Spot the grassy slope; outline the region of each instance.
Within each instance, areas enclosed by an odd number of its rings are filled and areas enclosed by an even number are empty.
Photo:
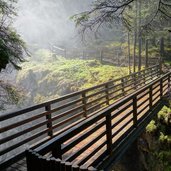
[[[37,90],[36,94],[33,100],[37,103],[37,102],[41,102],[47,100],[58,97],[71,92],[84,89],[93,86],[109,81],[110,79],[114,79],[125,75],[129,72],[125,66],[121,68],[107,65],[102,65],[99,61],[93,60],[88,60],[74,59],[70,60],[62,57],[55,57],[55,60],[51,58],[49,54],[44,52],[45,55],[42,61],[36,61],[24,63],[22,67],[23,68],[19,73],[17,77],[17,81],[19,84],[24,83],[32,77],[28,74],[32,72],[32,76],[36,81],[38,85],[42,91]],[[46,92],[43,92],[43,89],[46,89]]]

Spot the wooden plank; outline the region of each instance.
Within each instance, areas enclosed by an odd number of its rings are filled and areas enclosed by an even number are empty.
[[[2,128],[0,128],[0,133],[10,130],[25,124],[32,121],[36,120],[49,114],[49,112],[44,112],[42,113],[37,115],[23,120],[10,125],[6,126]]]
[[[101,150],[102,150],[102,149],[106,144],[108,142],[102,142],[101,144],[96,146],[97,147],[92,150],[94,151],[90,151],[92,152],[87,155],[82,159],[77,162],[78,165],[83,165],[85,163],[98,152]]]
[[[47,130],[50,131],[52,129]],[[165,76],[165,78],[166,78],[166,77]],[[128,95],[128,97],[129,97],[129,96]],[[123,101],[122,100],[122,102],[123,102]],[[117,104],[117,103],[116,102],[116,104]],[[120,105],[121,105],[121,104],[120,103]],[[97,107],[97,106],[96,105],[96,107]],[[116,106],[115,105],[115,107],[116,107]],[[52,119],[53,119],[53,118],[52,117]],[[50,120],[51,122],[51,119]]]
[[[97,98],[97,99],[91,101],[86,104],[86,106],[92,105],[93,103],[100,102],[100,100],[105,99],[103,98],[107,99],[105,100],[107,104],[108,99],[106,94],[102,96]]]
[[[80,171],[79,168],[79,166],[74,164],[72,166],[73,171]]]
[[[127,116],[131,116],[129,115],[133,113],[133,110],[132,110],[127,113],[113,124],[111,127],[111,129],[113,129],[120,123],[127,118],[129,117]],[[131,118],[131,120],[132,120],[132,119]]]
[[[0,155],[3,155],[21,146],[32,140],[33,140],[39,137],[44,134],[46,134],[49,130],[50,129],[45,129],[37,133],[32,135],[31,137],[27,138],[26,139],[15,144],[0,151]]]
[[[94,141],[91,141],[86,144],[80,149],[76,152],[75,152],[68,157],[67,156],[66,161],[71,161],[78,157],[80,155],[84,152],[91,146],[96,142],[102,138],[104,135],[105,137],[106,132],[104,131],[105,132],[101,132],[100,136],[99,134],[95,139],[92,140]]]
[[[62,148],[62,153],[65,153],[75,146],[75,145],[79,143],[86,138],[95,132],[103,126],[105,125],[105,121],[101,121],[103,122],[98,123],[92,128],[78,137],[74,139],[74,140],[70,142]]]

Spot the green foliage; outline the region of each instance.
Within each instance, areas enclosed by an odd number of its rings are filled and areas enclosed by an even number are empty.
[[[170,137],[169,139],[168,135],[164,135],[164,133],[162,132],[160,132],[159,141],[163,143],[165,142],[169,142],[170,141]]]
[[[157,128],[156,124],[154,120],[153,120],[147,125],[146,130],[146,132],[150,133],[154,133],[157,129]]]
[[[39,62],[44,62],[44,63],[48,62],[52,62],[55,60],[53,59],[59,60],[63,58],[61,56],[60,58],[55,56],[52,52],[47,49],[38,49],[33,55],[34,61]]]
[[[74,15],[69,18],[74,21],[76,24],[76,26],[78,26],[83,22],[87,22],[90,17],[87,12],[84,12],[78,15]]]
[[[157,115],[159,120],[167,124],[168,123],[168,119],[170,112],[171,114],[171,109],[166,106],[165,106],[160,110],[162,111],[159,111]]]
[[[160,151],[158,155],[158,159],[163,163],[163,171],[170,171],[171,169],[171,151],[169,150],[167,151]]]
[[[41,63],[38,61],[27,62],[23,63],[22,67],[23,69],[18,73],[17,78],[17,83],[21,85],[22,84],[26,86],[31,83],[32,89],[36,89],[36,93],[33,101],[38,102],[47,101],[45,100],[58,97],[71,92],[88,88],[108,81],[122,76],[127,74],[127,67],[121,67],[123,68],[112,66],[106,65],[102,65],[99,61],[95,60],[89,60],[73,59],[69,60],[59,56],[57,56],[53,60],[53,56],[49,55],[50,53],[46,50],[39,50],[36,54],[38,53],[43,57],[40,59]],[[46,86],[46,91],[40,91],[41,89],[45,89]],[[54,62],[48,62],[52,60]],[[36,86],[35,88],[32,86]]]
[[[1,27],[0,28],[0,71],[6,68],[7,64],[11,64],[15,69],[21,69],[18,63],[23,62],[25,61],[23,57],[23,51],[25,51],[27,53],[24,42],[22,40],[11,25],[12,21],[12,17],[16,15],[15,10],[15,3],[17,2],[16,0],[12,0],[6,1],[7,0],[3,0],[1,1],[0,2],[0,23]]]
[[[5,105],[12,105],[16,104],[15,105],[20,103],[22,101],[24,94],[23,96],[23,91],[22,91],[15,86],[9,83],[5,83],[4,81],[0,81],[0,93],[1,91],[0,100],[0,110],[4,110],[5,109]]]
[[[18,64],[18,63],[23,62],[25,61],[23,57],[23,50],[25,50],[26,51],[24,42],[23,42],[18,34],[10,28],[8,27],[9,28],[5,28],[5,32],[3,34],[1,30],[0,31],[0,36],[1,34],[0,41],[0,72],[1,70],[1,69],[5,69],[7,64],[9,63],[13,65],[15,69],[21,69]]]
[[[171,14],[170,12],[171,6],[170,2],[166,2],[151,0],[146,1],[124,0],[117,0],[113,1],[107,0],[96,0],[92,2],[91,8],[87,11],[81,13],[72,17],[73,20],[74,18],[75,23],[80,26],[82,31],[85,32],[86,29],[95,30],[97,31],[99,27],[104,25],[105,24],[110,27],[113,23],[121,23],[126,26],[129,30],[133,31],[136,26],[137,26],[136,19],[141,17],[141,26],[143,31],[148,30],[148,32],[151,28],[155,29],[161,27],[164,22],[167,23],[167,18],[171,18]],[[140,4],[141,6],[141,14],[138,14],[138,9],[140,9]]]
[[[162,111],[158,112],[157,116],[154,121],[153,119],[147,127],[146,130],[146,132],[150,133],[154,133],[156,134],[151,134],[151,136],[147,135],[146,139],[149,144],[149,149],[150,153],[146,156],[148,160],[149,160],[148,165],[151,169],[148,170],[155,170],[170,171],[171,167],[171,133],[170,126],[168,123],[168,117],[171,111],[171,110],[169,107],[165,106],[160,110]],[[154,161],[155,165],[152,165],[151,162]]]

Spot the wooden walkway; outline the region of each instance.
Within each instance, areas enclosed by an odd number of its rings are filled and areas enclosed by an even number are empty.
[[[97,160],[106,151],[110,151],[112,147],[111,144],[118,145],[118,140],[123,137],[128,130],[134,126],[136,121],[141,119],[147,112],[150,108],[150,105],[152,106],[156,104],[161,97],[163,95],[167,92],[169,79],[164,77],[161,81],[156,82],[151,88],[147,89],[136,96],[136,98],[131,98],[125,101],[121,100],[121,104],[115,109],[111,111],[111,115],[107,122],[105,115],[90,125],[85,129],[76,134],[64,141],[60,144],[61,152],[61,157],[57,156],[56,158],[61,158],[63,162],[70,162],[73,164],[85,167],[94,166],[93,162]],[[19,112],[13,113],[14,116],[19,116],[23,113],[25,114],[31,110],[35,110],[41,107],[45,107],[46,112],[30,118],[19,121],[18,122],[6,127],[0,128],[0,131],[4,132],[13,128],[17,127],[20,123],[25,124],[28,122],[38,119],[39,117],[46,116],[46,121],[41,122],[39,121],[38,125],[33,126],[34,129],[32,127],[3,139],[0,140],[0,144],[2,144],[8,140],[13,139],[15,135],[21,136],[22,134],[35,129],[40,127],[42,125],[46,125],[48,129],[42,132],[46,133],[50,136],[54,135],[56,138],[56,134],[51,130],[58,127],[62,124],[64,124],[74,118],[74,123],[67,128],[62,131],[59,135],[62,134],[82,123],[86,122],[91,118],[100,113],[96,112],[100,109],[99,112],[108,109],[109,102],[113,102],[111,94],[115,93],[115,98],[117,92],[119,97],[124,95],[126,99],[129,94],[126,94],[135,88],[138,90],[145,83],[158,76],[158,68],[151,67],[150,72],[142,71],[141,74],[139,73],[116,80],[117,84],[113,84],[113,81],[100,85],[96,86],[85,91],[78,92],[47,103],[32,107]],[[12,165],[4,171],[26,171],[26,163],[24,158],[18,162]],[[74,96],[79,98],[71,102],[65,101],[65,104],[60,105],[56,108],[51,108],[51,103],[65,100]],[[67,119],[64,118],[65,120],[56,124],[54,121],[62,116],[65,116],[69,114],[74,111],[76,112],[80,112],[80,108],[83,108],[83,112],[76,114],[77,117],[73,115]],[[1,151],[0,150],[0,155],[5,153],[9,151],[23,143],[22,142],[18,144]],[[10,115],[0,117],[0,121],[5,119],[14,118]],[[75,108],[71,110],[67,107],[74,104],[78,104]],[[93,113],[88,113],[88,109],[90,110],[94,110],[94,104],[97,111]],[[53,151],[47,153],[45,157],[52,157]],[[80,116],[86,114],[86,118],[81,121]],[[52,113],[58,111],[58,109],[60,113],[53,116]],[[24,143],[32,139],[32,137],[23,141]],[[66,111],[60,111],[61,109],[65,108],[66,106]],[[109,146],[108,141],[110,137],[111,143]],[[91,98],[91,103],[86,99]],[[150,100],[152,96],[152,104],[150,104]],[[110,135],[108,134],[109,128],[111,131]],[[94,92],[88,93],[93,90],[97,90]],[[40,132],[36,135],[40,135],[43,133]],[[161,92],[161,83],[162,85],[162,95]],[[138,76],[140,76],[138,80],[136,80]],[[96,99],[92,99],[97,95]],[[105,101],[101,101],[104,97]],[[135,112],[135,107],[138,109]],[[80,100],[80,93],[82,97]],[[120,103],[118,100],[116,104]],[[76,119],[78,117],[78,124]],[[85,97],[85,92],[87,93]],[[90,103],[92,105],[89,107]],[[114,91],[112,90],[114,87]]]
[[[27,171],[26,160],[24,157],[23,159],[19,161],[14,164],[13,164],[9,167],[6,169],[1,170],[3,171]]]
[[[78,165],[79,165],[83,163],[82,161],[86,158],[84,157],[90,156],[95,150],[96,149],[104,143],[104,145],[100,150],[100,151],[96,153],[92,158],[91,156],[83,166],[87,167],[91,166],[92,162],[92,161],[96,160],[99,156],[107,150],[106,141],[106,133],[105,135],[106,130],[106,126],[104,125],[90,136],[86,138],[75,146],[69,151],[62,156],[63,161],[67,161],[69,157],[73,154],[77,152],[89,143],[98,137],[98,136],[103,135],[100,139],[75,159],[71,162]],[[112,116],[116,115],[119,111],[126,107],[126,109],[117,116],[112,119],[112,125],[116,126],[112,130],[112,135],[116,135],[112,140],[113,145],[121,136],[122,136],[134,125],[133,118],[133,107],[127,107],[131,102],[130,100],[129,102],[116,110],[112,112]],[[139,115],[137,119],[138,120],[144,116],[149,109],[149,95],[145,95],[143,98],[139,99],[137,105],[141,105],[137,112]],[[79,137],[83,135],[87,132],[91,130],[104,121],[104,119],[103,119],[94,124],[87,129],[82,132],[63,144],[64,147],[65,145],[69,144]],[[159,85],[155,88],[154,92],[158,92],[154,96],[157,97],[153,103],[154,106],[160,99],[160,91],[160,87]],[[139,95],[140,96],[144,96],[142,95],[147,94],[147,91]],[[125,118],[122,122],[121,120],[125,117]],[[166,92],[167,91],[163,92],[166,93]],[[127,124],[126,126],[124,125]]]
[[[78,151],[85,146],[91,141],[95,139],[100,135],[102,135],[106,131],[106,127],[104,125],[90,136],[82,141],[64,155],[63,156],[63,160],[67,160],[67,158]],[[79,165],[81,161],[86,157],[84,156],[89,156],[94,150],[106,141],[105,133],[104,136],[98,141],[89,148],[81,155],[72,162],[78,165]],[[27,170],[25,157],[24,158],[3,171],[25,171]],[[129,107],[119,115],[112,120],[112,125],[114,125],[119,121],[125,116],[133,110],[132,107]],[[101,120],[87,129],[85,130],[81,133],[77,135],[73,138],[63,144],[63,146],[65,146],[73,141],[77,138],[84,134],[95,127],[103,121]],[[125,123],[132,119],[132,116],[128,116],[130,117],[126,117],[126,119],[116,125],[114,130],[112,130],[112,134],[114,135],[118,130],[122,128]],[[105,145],[100,151],[86,162],[85,167],[87,166],[88,167],[91,163],[93,161],[107,149]],[[113,143],[127,131],[133,124],[133,122],[130,122],[118,135],[113,138],[112,143]],[[147,99],[148,101],[149,96],[147,95],[146,95],[138,101],[138,105],[144,102],[145,101],[147,101],[147,102],[143,104],[139,110],[143,109],[148,103]],[[128,105],[126,103],[122,108],[115,110],[117,111],[112,112],[112,116],[113,116],[120,110],[126,106]],[[141,117],[148,111],[149,107],[147,107],[141,114],[139,117],[140,118]],[[160,89],[159,85],[156,89],[156,91]],[[160,98],[159,96],[156,100],[156,103]],[[147,92],[143,92],[140,96],[146,93]],[[159,91],[156,95],[158,96],[160,93]]]
[[[61,135],[54,138],[48,142],[37,148],[33,152],[29,151],[27,156],[29,161],[36,162],[31,158],[33,158],[39,162],[43,162],[46,166],[53,156],[60,161],[61,159],[61,167],[67,168],[66,170],[70,171],[75,165],[80,167],[80,170],[97,170],[95,168],[103,168],[102,164],[101,164],[104,159],[111,158],[111,155],[121,154],[126,148],[139,134],[136,134],[143,131],[153,116],[160,108],[156,108],[161,106],[161,99],[168,91],[170,83],[170,73],[169,73],[156,80],[148,85],[129,95],[95,115],[84,121]],[[45,156],[48,160],[41,159],[41,156]],[[36,158],[34,156],[35,154],[40,157]],[[135,137],[130,137],[133,135]],[[33,167],[30,165],[31,169]]]

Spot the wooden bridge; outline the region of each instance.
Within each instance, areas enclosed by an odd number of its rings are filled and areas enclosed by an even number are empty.
[[[1,127],[0,128],[1,137],[0,142],[1,147],[0,152],[0,170],[10,166],[14,170],[26,170],[25,163],[22,159],[26,156],[27,160],[27,165],[28,171],[43,170],[75,171],[90,170],[108,170],[111,164],[116,162],[123,154],[129,146],[144,130],[146,126],[163,105],[162,97],[165,96],[170,88],[170,72],[161,75],[159,66],[157,65],[141,71],[91,88],[73,93],[54,100],[12,113],[0,116]],[[26,148],[30,149],[25,152]]]

